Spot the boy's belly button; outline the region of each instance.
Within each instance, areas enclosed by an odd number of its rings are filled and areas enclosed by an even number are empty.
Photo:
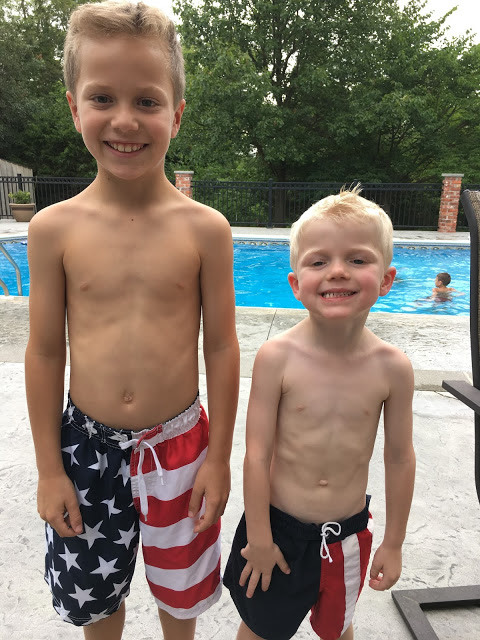
[[[328,481],[324,479],[323,479],[319,481],[319,485],[323,487],[329,486],[328,485]]]
[[[133,392],[129,392],[125,391],[123,397],[123,401],[127,404],[128,404],[132,403],[134,396]]]

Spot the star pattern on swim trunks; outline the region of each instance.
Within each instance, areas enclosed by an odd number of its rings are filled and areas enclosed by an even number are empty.
[[[89,488],[88,488],[84,490],[79,490],[79,489],[76,482],[75,481],[74,485],[79,505],[87,506],[91,506],[92,504],[85,497],[89,490]]]
[[[53,544],[53,529],[50,524],[47,523],[46,528],[46,533],[47,547],[49,544]]]
[[[60,602],[60,606],[58,606],[54,605],[54,607],[57,612],[60,616],[62,620],[67,622],[71,622],[69,615],[70,611],[66,609],[65,608],[62,602]]]
[[[102,454],[97,451],[96,450],[97,462],[94,464],[89,466],[88,468],[96,470],[99,470],[100,474],[100,477],[102,477],[105,471],[108,467],[108,461],[107,454]]]
[[[117,544],[124,544],[128,550],[132,541],[138,534],[138,532],[134,530],[135,526],[133,524],[129,531],[124,531],[119,529],[120,539],[113,542]]]
[[[67,594],[71,597],[77,600],[81,609],[84,606],[85,602],[97,600],[93,597],[90,594],[93,588],[87,589],[81,589],[76,583],[74,586],[75,590],[75,594]]]
[[[109,500],[107,499],[102,501],[102,504],[106,504],[108,509],[109,518],[113,515],[120,513],[122,511],[114,507],[115,500],[115,496]]]
[[[93,574],[101,574],[104,580],[111,574],[119,571],[119,569],[114,567],[118,559],[118,557],[108,562],[98,555],[99,567],[91,572]]]
[[[70,464],[72,467],[75,463],[75,465],[79,465],[79,464],[74,454],[79,445],[77,443],[76,445],[72,445],[68,447],[62,448],[62,451],[66,453],[70,454]]]
[[[67,572],[69,572],[72,567],[76,568],[80,570],[80,567],[75,559],[80,555],[78,553],[74,553],[70,552],[65,543],[64,547],[65,551],[63,554],[58,554],[60,558],[61,558],[65,561],[66,565]]]
[[[78,534],[78,538],[84,539],[87,541],[89,549],[92,547],[97,539],[105,538],[105,535],[99,532],[99,529],[103,523],[103,520],[99,521],[94,527],[90,527],[88,524],[84,523],[85,532],[82,534]]]
[[[109,617],[110,613],[107,613],[108,610],[104,610],[103,612],[96,614],[90,614],[90,619],[87,624],[91,624],[99,621],[108,617]]]
[[[122,459],[120,468],[115,477],[115,478],[121,475],[122,477],[123,482],[124,486],[125,486],[130,478],[130,471],[129,467],[125,461],[126,460]]]
[[[59,580],[59,576],[61,572],[62,571],[57,571],[53,566],[50,568],[51,580],[51,585],[55,586],[56,585],[58,584],[61,588],[62,586]]]
[[[87,417],[86,415],[85,418],[84,425],[88,432],[88,437],[90,438],[98,432],[96,428],[95,427],[95,422]]]
[[[119,583],[113,583],[114,591],[107,597],[109,598],[113,597],[117,597],[121,594],[123,590],[128,584],[128,580],[126,579]]]

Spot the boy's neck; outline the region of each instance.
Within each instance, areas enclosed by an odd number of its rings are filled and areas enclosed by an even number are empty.
[[[368,310],[363,316],[352,319],[327,319],[318,317],[310,313],[306,321],[312,342],[323,349],[341,354],[343,352],[350,353],[360,346],[365,334],[365,324],[369,314]]]
[[[111,205],[118,204],[119,208],[129,208],[142,206],[142,202],[145,206],[155,203],[160,203],[174,188],[168,180],[164,172],[162,167],[153,173],[136,180],[122,180],[112,176],[100,168],[96,177],[91,186],[92,191],[94,190],[98,198],[107,202]]]

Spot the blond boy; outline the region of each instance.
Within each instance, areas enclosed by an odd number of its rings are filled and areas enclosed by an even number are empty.
[[[261,346],[255,361],[247,419],[247,437],[244,470],[245,515],[239,524],[224,578],[242,619],[237,640],[286,640],[293,637],[310,608],[312,629],[324,640],[352,640],[354,608],[366,575],[372,539],[372,522],[366,495],[369,467],[382,408],[384,413],[386,494],[386,524],[384,538],[372,561],[369,585],[376,590],[389,589],[399,578],[402,565],[402,548],[413,491],[415,459],[412,443],[412,412],[413,372],[408,358],[396,348],[382,341],[364,326],[369,312],[378,297],[389,293],[396,271],[390,264],[392,256],[392,224],[382,209],[353,192],[344,192],[317,202],[293,225],[291,235],[291,272],[288,277],[293,293],[309,312],[307,319]]]
[[[65,74],[67,97],[75,126],[99,166],[95,181],[78,196],[40,211],[30,224],[28,246],[31,277],[30,304],[30,335],[26,355],[27,398],[39,472],[38,511],[46,523],[47,548],[45,578],[51,587],[55,609],[65,621],[84,627],[85,639],[119,640],[123,634],[125,604],[141,539],[148,582],[157,603],[165,640],[192,640],[195,634],[195,618],[220,598],[220,521],[230,488],[229,459],[238,392],[238,344],[235,331],[231,232],[223,215],[182,195],[166,178],[164,164],[171,137],[177,136],[185,104],[183,59],[172,22],[158,10],[141,3],[107,2],[82,5],[72,15],[65,45]],[[203,348],[206,367],[210,427],[198,396],[198,339],[201,314],[203,319]],[[67,318],[71,365],[69,399],[62,419],[66,354],[65,313]]]

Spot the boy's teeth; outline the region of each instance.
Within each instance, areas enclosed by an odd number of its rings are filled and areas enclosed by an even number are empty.
[[[110,146],[116,150],[123,152],[129,153],[133,151],[136,151],[142,148],[143,145],[127,144],[110,143]]]
[[[352,293],[354,292],[330,292],[332,293],[326,292],[328,293],[324,293],[323,296],[325,298],[342,297],[346,297],[354,294]]]

